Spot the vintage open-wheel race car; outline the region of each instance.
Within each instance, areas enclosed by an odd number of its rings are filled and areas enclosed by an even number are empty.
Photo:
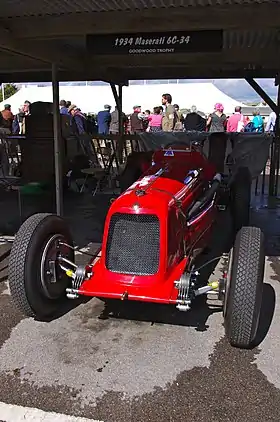
[[[11,252],[9,267],[9,284],[12,297],[17,306],[27,315],[42,319],[57,313],[65,301],[83,296],[97,297],[103,300],[118,299],[125,301],[140,301],[174,305],[181,311],[188,311],[196,297],[216,291],[223,310],[226,334],[231,345],[242,348],[252,347],[257,333],[261,308],[264,271],[264,239],[260,228],[248,226],[251,188],[251,174],[248,167],[240,166],[226,175],[217,173],[215,166],[206,159],[198,142],[185,143],[180,141],[158,148],[146,161],[146,171],[112,202],[106,217],[101,252],[97,257],[92,257],[86,266],[75,265],[74,245],[66,222],[55,214],[36,214],[27,219],[20,228],[15,238]],[[197,259],[210,244],[213,227],[223,211],[231,212],[235,237],[234,245],[229,252],[223,255],[224,272],[220,280],[211,282],[199,280],[200,269],[197,265]],[[221,256],[214,258],[218,263]]]

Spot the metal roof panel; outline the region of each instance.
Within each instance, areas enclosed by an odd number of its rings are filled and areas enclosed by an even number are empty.
[[[69,0],[42,0],[38,1],[30,0],[1,0],[0,18],[4,18],[59,15],[76,13],[91,12],[130,11],[156,8],[187,7],[206,7],[236,5],[275,4],[280,4],[280,0],[81,0],[77,1]]]

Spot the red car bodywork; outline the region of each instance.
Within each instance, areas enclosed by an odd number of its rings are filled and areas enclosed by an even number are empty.
[[[186,151],[186,145],[184,149],[162,150],[155,153],[152,164],[142,177],[112,203],[106,218],[101,253],[101,257],[89,264],[90,277],[84,280],[77,293],[83,295],[107,298],[113,298],[175,304],[178,296],[178,291],[174,283],[188,267],[192,257],[206,246],[209,239],[210,230],[216,217],[216,209],[214,201],[188,222],[186,216],[191,206],[203,193],[216,173],[215,169],[198,150]],[[159,241],[159,261],[157,273],[145,275],[126,274],[109,270],[106,265],[106,252],[111,218],[115,213],[128,214],[150,214],[158,217],[160,230]]]

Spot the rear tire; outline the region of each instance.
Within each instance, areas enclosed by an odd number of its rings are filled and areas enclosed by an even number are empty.
[[[74,253],[73,249],[57,244],[59,240],[73,247],[72,239],[66,223],[63,219],[58,216],[51,214],[35,214],[26,220],[20,228],[15,238],[11,252],[9,262],[9,274],[8,279],[12,298],[15,304],[26,316],[35,317],[41,319],[55,314],[67,299],[65,292],[70,280],[56,263],[57,282],[53,281],[48,270],[50,261],[55,262],[56,257],[59,252],[65,257],[74,262]]]
[[[236,236],[235,244],[232,253],[231,265],[229,271],[225,297],[224,308],[225,326],[226,334],[232,346],[242,348],[249,348],[253,345],[257,332],[261,308],[263,285],[265,256],[264,251],[264,240],[263,235],[260,229],[255,227],[243,227]]]

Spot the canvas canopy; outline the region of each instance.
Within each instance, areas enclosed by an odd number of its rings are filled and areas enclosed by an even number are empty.
[[[210,114],[214,108],[214,104],[218,102],[224,105],[226,113],[230,114],[234,111],[234,107],[242,104],[228,96],[211,83],[187,83],[185,84],[177,84],[133,85],[123,88],[123,111],[130,114],[133,110],[133,106],[137,103],[141,105],[143,110],[152,108],[161,104],[161,96],[165,93],[170,93],[173,98],[173,104],[177,103],[182,108],[189,109],[192,105],[196,105],[197,109]],[[60,86],[60,99],[70,100],[72,103],[77,105],[84,113],[95,113],[103,109],[104,105],[107,104],[114,106],[115,100],[110,85],[99,86]],[[0,104],[2,110],[5,103],[11,104],[13,113],[16,113],[26,99],[32,102],[40,101],[47,102],[52,102],[52,86],[43,87],[29,86],[20,89],[17,93]]]

